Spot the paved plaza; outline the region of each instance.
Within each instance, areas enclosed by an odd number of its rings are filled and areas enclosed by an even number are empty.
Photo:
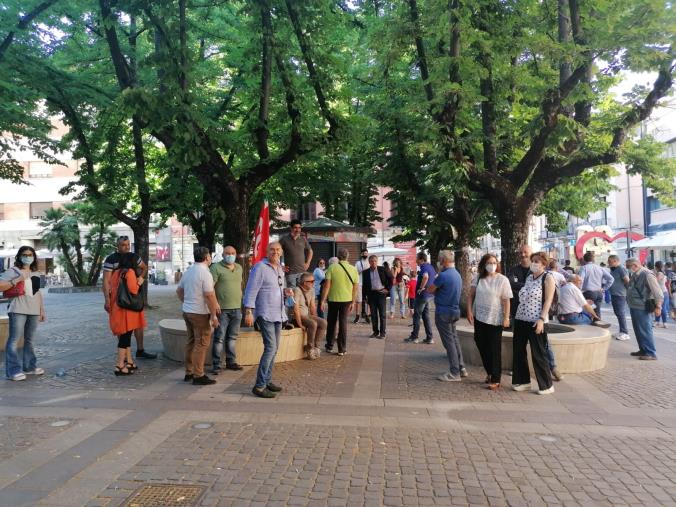
[[[656,331],[659,362],[637,361],[628,354],[637,348],[635,341],[612,341],[607,368],[598,372],[566,376],[551,397],[510,391],[508,375],[503,378],[506,389],[495,392],[484,390],[482,369],[470,366],[470,376],[461,383],[442,383],[435,379],[446,368],[442,345],[404,344],[409,320],[389,320],[388,340],[369,339],[370,325],[351,325],[347,356],[328,355],[312,362],[303,360],[276,365],[273,379],[286,389],[275,400],[261,400],[250,395],[255,367],[221,373],[214,386],[200,387],[184,384],[181,365],[165,359],[139,362],[139,372],[131,377],[115,377],[112,373],[116,342],[108,329],[101,294],[46,294],[48,321],[40,327],[37,342],[38,363],[48,371],[43,377],[20,382],[0,381],[0,507],[37,506],[222,506],[579,505],[676,505],[676,324]],[[157,325],[159,319],[181,315],[172,287],[151,287],[146,349],[161,351]],[[618,331],[609,308],[603,314]]]

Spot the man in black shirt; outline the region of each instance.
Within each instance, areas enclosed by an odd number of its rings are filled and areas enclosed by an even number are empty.
[[[510,268],[507,274],[513,294],[513,297],[510,306],[510,313],[513,322],[519,303],[519,291],[524,286],[526,279],[530,273],[530,257],[532,253],[531,247],[527,245],[524,245],[519,248],[520,263],[517,265]]]
[[[118,237],[117,242],[118,250],[110,255],[104,260],[103,269],[103,291],[105,300],[104,307],[108,313],[110,310],[110,282],[112,273],[120,267],[120,260],[123,255],[129,254],[131,249],[129,237],[125,235]],[[148,353],[144,349],[144,328],[134,330],[137,346],[136,358],[144,359],[155,359],[157,354]],[[132,252],[132,266],[135,266],[137,276],[141,279],[145,279],[148,271],[147,267],[138,254]]]

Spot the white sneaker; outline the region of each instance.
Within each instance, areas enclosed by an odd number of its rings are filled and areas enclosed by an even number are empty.
[[[460,377],[465,378],[469,376],[469,374],[466,368],[465,369],[464,367],[460,369]]]
[[[19,372],[21,373],[14,374],[11,378],[12,381],[21,381],[26,380],[26,376],[23,372]]]
[[[620,333],[617,337],[617,339],[621,341],[625,341],[630,340],[630,336],[628,334],[624,333]]]
[[[551,394],[555,392],[554,386],[551,386],[550,388],[543,390],[539,390],[536,392],[540,395]]]
[[[531,384],[529,383],[527,384],[518,384],[512,385],[512,390],[520,392],[527,391],[531,390]]]
[[[44,369],[40,368],[36,368],[33,370],[24,372],[26,376],[27,375],[42,375],[45,373]]]
[[[450,373],[451,372],[447,372],[437,377],[437,380],[445,382],[460,382],[461,378]]]

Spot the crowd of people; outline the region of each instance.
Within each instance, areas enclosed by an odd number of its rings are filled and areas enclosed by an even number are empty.
[[[234,246],[226,246],[220,261],[212,263],[212,254],[206,247],[195,247],[194,262],[180,279],[176,293],[180,301],[187,332],[184,381],[197,385],[211,385],[222,370],[240,370],[235,346],[241,323],[262,333],[263,348],[252,393],[263,398],[274,398],[283,388],[271,381],[282,329],[296,326],[305,334],[305,357],[311,361],[326,353],[344,356],[348,349],[348,322],[366,321],[372,326],[371,338],[386,340],[389,319],[412,317],[411,331],[404,342],[434,344],[431,311],[450,368],[436,378],[443,382],[460,382],[467,374],[456,327],[461,315],[462,277],[456,269],[453,251],[439,251],[437,270],[422,251],[416,255],[416,268],[405,268],[399,258],[379,266],[378,257],[364,249],[354,265],[346,248],[339,249],[335,258],[319,259],[314,270],[309,271],[314,253],[298,221],[292,221],[289,233],[267,246],[267,256],[252,267],[247,283]],[[526,349],[529,344],[538,394],[554,393],[553,381],[562,380],[547,333],[549,323],[610,327],[601,318],[602,302],[610,302],[619,324],[618,340],[628,340],[627,307],[639,348],[630,355],[646,361],[657,359],[652,325],[666,326],[676,279],[670,263],[656,262],[653,271],[632,257],[622,266],[619,257],[610,255],[607,267],[597,264],[593,253],[587,252],[577,273],[567,260],[562,268],[544,252],[533,252],[526,244],[519,249],[519,263],[502,275],[498,257],[488,253],[479,260],[467,292],[466,315],[486,373],[485,383],[490,391],[502,388],[502,335],[505,330],[513,331],[512,390],[521,391],[532,390]],[[120,236],[117,251],[106,258],[103,268],[104,305],[112,333],[117,337],[116,376],[132,375],[138,368],[135,358],[152,359],[157,355],[144,351],[143,330],[146,325],[144,312],[133,305],[134,298],[141,298],[148,269],[138,255],[131,252],[129,238]],[[46,319],[37,270],[37,256],[31,247],[20,248],[13,268],[0,275],[0,290],[11,296],[9,309],[10,327],[6,356],[6,377],[14,381],[45,373],[37,364],[32,342],[38,321]],[[212,378],[204,371],[208,353],[212,353]],[[23,363],[18,359],[17,342],[24,336]],[[136,356],[131,355],[131,335],[137,342]]]

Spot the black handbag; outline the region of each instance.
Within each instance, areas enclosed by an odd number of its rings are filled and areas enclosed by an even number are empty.
[[[132,311],[139,312],[143,310],[144,304],[142,291],[140,291],[136,294],[132,294],[129,290],[126,283],[126,276],[128,269],[124,269],[121,271],[117,294],[117,303],[120,308],[126,309]]]

